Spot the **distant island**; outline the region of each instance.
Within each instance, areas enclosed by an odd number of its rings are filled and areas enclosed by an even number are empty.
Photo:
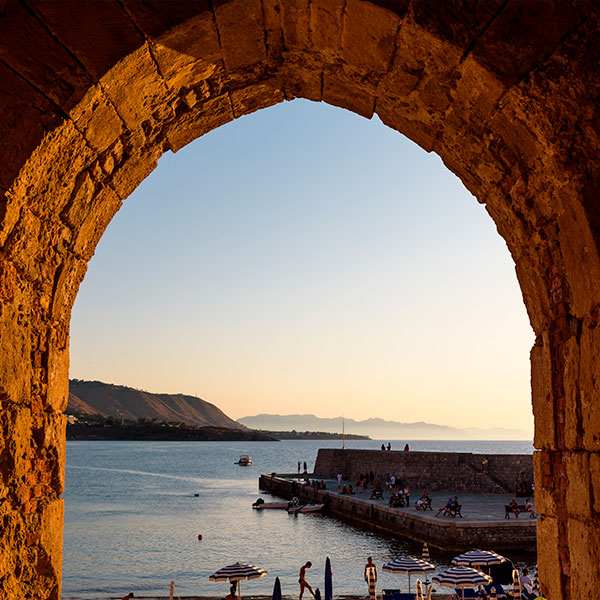
[[[374,439],[391,440],[496,440],[532,440],[532,433],[519,429],[497,428],[459,428],[423,422],[407,423],[386,420],[379,418],[372,418],[360,421],[352,419],[339,417],[333,418],[321,418],[311,414],[298,415],[259,414],[238,419],[239,424],[259,430],[280,432],[293,430],[308,431],[335,432],[341,435],[342,427],[347,432],[346,436],[353,434],[367,436]]]
[[[369,436],[354,434],[346,434],[318,431],[304,431],[302,432],[293,430],[291,431],[279,431],[257,430],[266,435],[271,436],[280,440],[339,440],[343,439],[350,440],[370,440]]]

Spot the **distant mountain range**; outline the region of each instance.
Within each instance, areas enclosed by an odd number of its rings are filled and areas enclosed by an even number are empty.
[[[341,417],[331,418],[320,418],[312,414],[298,415],[285,415],[259,414],[238,419],[238,423],[254,429],[273,431],[321,431],[338,433],[342,431],[342,421],[346,433],[365,435],[375,439],[391,440],[430,439],[463,440],[526,440],[532,439],[532,433],[519,429],[497,428],[457,428],[423,422],[404,423],[376,418],[372,418],[361,421]]]
[[[245,427],[227,416],[216,406],[197,397],[181,394],[157,394],[122,386],[95,381],[86,381],[74,379],[69,381],[69,395],[67,413],[78,415],[89,415],[98,414],[105,417],[136,421],[140,419],[154,419],[167,422],[178,422],[201,427],[211,426],[235,429],[244,429]]]

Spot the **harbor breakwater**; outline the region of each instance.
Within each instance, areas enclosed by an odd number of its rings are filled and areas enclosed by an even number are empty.
[[[436,518],[433,512],[416,511],[414,504],[408,508],[391,508],[384,502],[344,495],[332,490],[316,489],[304,483],[299,474],[262,474],[259,480],[259,489],[289,500],[296,495],[302,503],[311,502],[324,504],[326,514],[388,534],[423,541],[441,549],[462,551],[474,548],[502,550],[534,550],[536,546],[536,519],[503,519],[503,503],[508,504],[508,495],[512,493],[512,482],[522,472],[530,483],[533,478],[532,455],[496,455],[486,456],[468,453],[399,452],[375,450],[320,449],[313,473],[304,475],[308,478],[335,480],[336,475],[341,472],[345,480],[351,480],[359,474],[372,471],[377,475],[394,474],[408,484],[412,490],[442,491],[454,494],[475,494],[479,498],[490,498],[489,494],[497,494],[500,512],[495,507],[485,519]],[[483,473],[481,461],[487,458],[490,472]]]
[[[514,480],[523,473],[530,485],[533,481],[533,454],[501,454],[487,455],[468,453],[430,452],[335,449],[319,449],[313,475],[318,478],[335,478],[338,473],[342,473],[344,479],[352,481],[358,475],[371,472],[384,477],[388,474],[392,474],[409,485],[412,490],[445,491],[456,493],[487,493],[510,494],[514,492]],[[484,459],[488,461],[488,470],[484,473],[483,466]]]

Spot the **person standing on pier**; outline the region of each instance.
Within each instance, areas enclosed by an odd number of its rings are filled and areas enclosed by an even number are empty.
[[[300,589],[299,600],[301,600],[306,587],[310,592],[315,599],[315,594],[311,586],[306,580],[306,569],[312,567],[312,562],[308,561],[300,568],[299,579]]]
[[[370,600],[376,600],[376,593],[377,571],[376,565],[372,562],[372,557],[368,557],[367,562],[365,566],[364,573],[364,578],[368,585],[369,594]]]

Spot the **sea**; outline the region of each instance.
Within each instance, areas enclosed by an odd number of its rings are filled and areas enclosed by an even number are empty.
[[[298,570],[307,560],[313,562],[306,579],[314,586],[322,589],[326,556],[332,560],[334,595],[367,594],[362,571],[369,555],[378,566],[406,554],[422,555],[422,544],[377,533],[316,513],[291,516],[285,511],[255,511],[251,505],[259,496],[270,502],[271,497],[257,488],[260,473],[297,472],[297,461],[306,461],[311,472],[319,448],[341,447],[341,441],[291,441],[273,442],[155,442],[67,441],[62,600],[121,597],[132,591],[137,596],[168,596],[170,583],[174,580],[176,596],[224,597],[228,592],[228,582],[210,582],[211,573],[236,562],[247,562],[268,570],[268,577],[242,582],[242,597],[271,594],[276,575],[280,578],[284,597],[298,594]],[[411,450],[486,453],[532,453],[531,441],[408,441]],[[380,568],[378,587],[406,587],[405,575],[383,573]],[[431,560],[442,570],[448,566],[453,555],[430,548]],[[348,448],[380,449],[382,440],[345,440]],[[532,564],[532,556],[507,554],[519,566]],[[242,453],[252,456],[251,468],[234,464]],[[391,441],[393,449],[402,449],[407,440]]]

